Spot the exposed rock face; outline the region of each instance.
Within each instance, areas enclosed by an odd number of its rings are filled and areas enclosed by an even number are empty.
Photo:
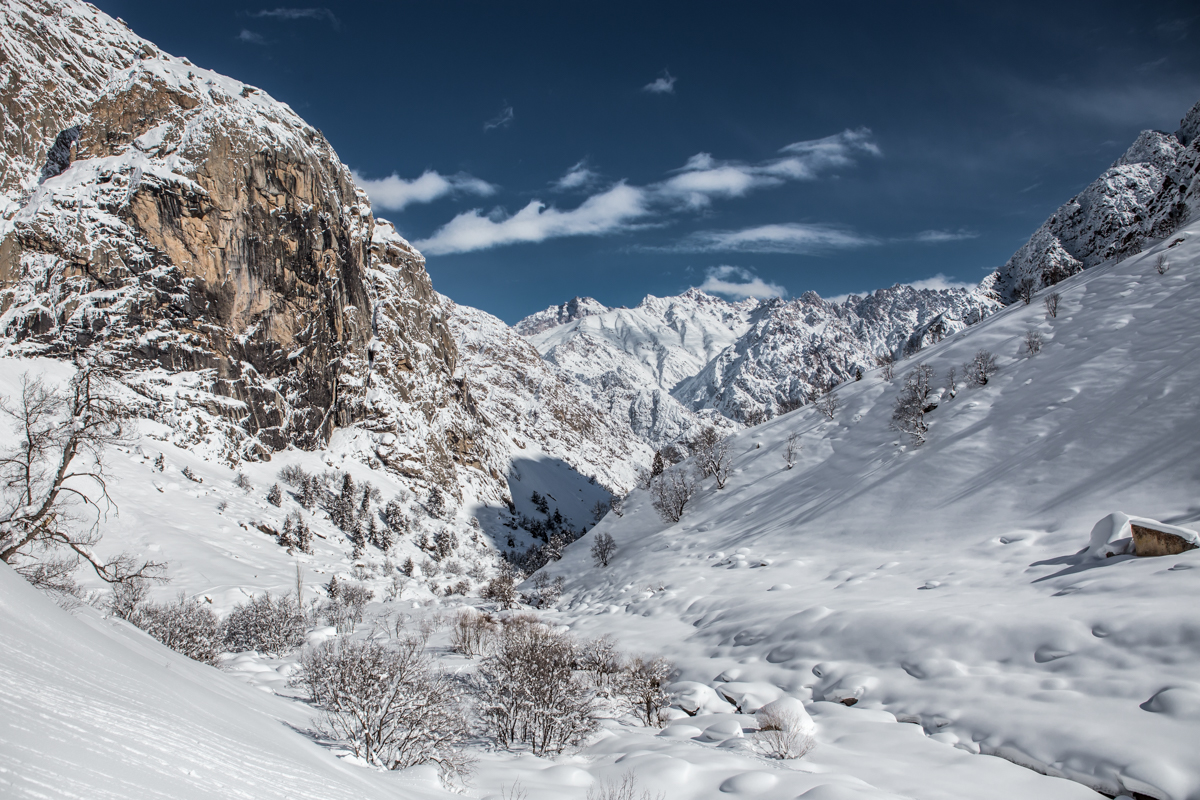
[[[176,427],[188,447],[220,425],[215,446],[226,459],[261,457],[288,445],[320,447],[336,428],[356,425],[359,453],[425,485],[438,484],[458,498],[465,484],[458,468],[477,464],[472,419],[453,376],[458,352],[419,254],[385,222],[374,220],[368,200],[320,133],[262,91],[161,52],[94,8],[72,0],[13,0],[0,9],[7,25],[0,37],[0,97],[4,110],[0,247],[0,334],[9,353],[68,357],[81,348],[101,349],[125,382],[146,397],[144,412]],[[502,480],[488,480],[472,492],[479,499],[499,500],[507,492]],[[208,415],[187,433],[181,407],[201,408]]]
[[[996,289],[1005,303],[1017,300],[1019,282],[1029,279],[1035,289],[1053,284],[1081,270],[1140,252],[1147,241],[1164,238],[1200,211],[1200,102],[1186,114],[1178,131],[1173,134],[1145,130],[1122,157],[1100,177],[1057,210],[996,274]]]

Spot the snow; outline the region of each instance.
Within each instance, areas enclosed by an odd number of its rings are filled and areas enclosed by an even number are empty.
[[[1200,327],[1193,312],[1200,300],[1200,222],[1124,261],[1095,267],[1057,286],[1063,300],[1055,319],[1039,303],[1013,306],[898,365],[893,384],[873,373],[836,391],[842,406],[832,423],[806,408],[740,433],[733,439],[734,475],[722,492],[709,487],[676,525],[665,526],[640,491],[628,500],[623,519],[610,515],[594,530],[612,533],[620,549],[608,571],[590,567],[587,537],[547,570],[568,577],[560,618],[581,635],[608,633],[629,644],[651,642],[682,666],[681,679],[716,688],[727,682],[771,684],[800,699],[857,700],[850,714],[884,710],[962,751],[990,753],[1107,793],[1135,792],[1171,800],[1200,797],[1200,765],[1193,748],[1200,734],[1197,600],[1200,595],[1200,550],[1163,558],[1088,558],[1093,525],[1116,509],[1189,530],[1199,521],[1192,467],[1200,401]],[[996,354],[1000,370],[985,387],[965,386],[928,416],[929,440],[920,448],[888,427],[894,398],[913,363],[929,364],[940,379],[983,347]],[[786,470],[781,452],[793,431],[805,445],[793,470]],[[1039,355],[1028,355],[1020,342],[1028,329],[1039,329],[1047,343]],[[1158,253],[1180,238],[1165,276],[1153,268]],[[1131,517],[1120,516],[1095,541],[1112,539]]]

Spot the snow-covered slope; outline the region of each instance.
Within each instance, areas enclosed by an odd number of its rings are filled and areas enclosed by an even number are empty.
[[[1200,597],[1200,550],[1161,558],[1086,558],[1092,526],[1117,510],[1193,529],[1200,523],[1195,466],[1200,418],[1200,223],[1194,223],[1137,256],[1088,270],[1060,284],[1062,305],[1052,319],[1039,303],[1009,307],[899,364],[891,384],[873,372],[836,390],[841,406],[833,422],[803,408],[733,438],[734,474],[722,492],[708,482],[677,525],[663,524],[642,491],[629,498],[623,519],[610,515],[548,571],[569,579],[560,619],[582,633],[609,632],[629,642],[655,640],[683,665],[683,677],[743,699],[781,691],[806,699],[848,701],[918,723],[936,740],[972,752],[991,753],[1105,791],[1174,800],[1200,799],[1200,649],[1195,610]],[[983,387],[964,386],[928,415],[928,442],[919,448],[888,426],[902,382],[917,363],[930,366],[943,390],[949,368],[959,367],[983,348],[995,354],[1000,371]],[[619,554],[607,570],[594,568],[587,554],[592,537],[606,530],[616,538]],[[794,469],[786,470],[782,451],[793,432],[804,446]],[[1046,346],[1034,356],[1022,344],[1027,330],[1040,331]],[[1161,252],[1171,260],[1165,276],[1154,269]]]
[[[73,618],[27,584],[6,565],[0,564],[0,793],[7,798],[53,798],[198,800],[212,798],[343,798],[353,800],[368,798],[442,796],[446,794],[401,777],[362,769],[337,758],[302,733],[312,725],[303,708],[253,688],[217,670],[170,651],[127,623],[104,618],[90,608]]]
[[[775,301],[764,304],[752,314],[750,328],[695,375],[680,382],[671,393],[692,410],[715,409],[731,419],[745,420],[751,412],[773,417],[781,403],[806,401],[812,393],[824,391],[828,386],[852,380],[875,366],[875,357],[883,353],[901,354],[915,351],[959,331],[1002,306],[984,288],[968,291],[958,289],[932,290],[897,284],[862,297],[852,296],[841,303],[827,302],[811,291],[791,301]]]
[[[1140,252],[1147,244],[1165,237],[1200,211],[1200,101],[1188,111],[1174,135],[1152,130],[1143,132],[1130,148],[1102,175],[1057,210],[996,274],[996,288],[1006,303],[1016,299],[1019,282],[1030,279],[1036,288],[1052,285],[1063,278],[1109,260]]]

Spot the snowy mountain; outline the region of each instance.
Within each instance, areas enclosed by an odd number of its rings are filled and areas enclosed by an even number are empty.
[[[670,393],[678,383],[696,372],[745,332],[758,301],[729,302],[694,289],[676,297],[662,298],[647,296],[637,307],[600,310],[593,301],[576,304],[575,310],[555,306],[517,324],[515,331],[537,330],[527,337],[547,361],[590,387],[596,403],[610,414],[627,421],[633,432],[655,448],[679,439],[705,419],[713,419],[728,428],[731,424],[710,414],[698,416],[680,404]],[[570,313],[577,316],[564,324],[546,328],[544,323]]]
[[[656,448],[683,436],[702,419],[719,421],[724,427],[762,417],[769,418],[835,383],[854,379],[856,373],[873,368],[878,354],[910,352],[958,331],[1001,307],[985,286],[975,290],[919,290],[899,285],[861,297],[853,296],[840,303],[826,301],[810,291],[793,300],[728,302],[693,289],[675,298],[648,297],[634,309],[606,309],[587,299],[553,307],[523,320],[513,328],[530,339],[546,359],[591,386],[599,403],[629,419],[635,432]],[[555,325],[553,321],[568,317],[569,321]]]
[[[1007,303],[1017,299],[1022,280],[1037,288],[1049,286],[1081,270],[1141,251],[1155,240],[1168,236],[1181,224],[1193,218],[1200,209],[1200,101],[1188,111],[1174,135],[1154,130],[1144,131],[1128,150],[1102,175],[1057,210],[995,275],[996,289]]]
[[[877,356],[886,353],[900,354],[915,352],[981,320],[1002,306],[984,291],[916,289],[900,284],[861,297],[853,296],[841,303],[827,302],[811,291],[794,300],[766,302],[753,314],[750,328],[694,375],[678,383],[671,394],[692,410],[714,409],[730,418],[744,421],[751,415],[774,416],[781,409],[792,408],[832,385],[854,380],[875,366]]]
[[[948,748],[991,754],[1108,794],[1186,800],[1200,797],[1200,768],[1192,744],[1200,733],[1200,672],[1193,609],[1200,598],[1200,549],[1162,558],[1132,556],[1126,513],[1196,530],[1199,524],[1193,467],[1199,393],[1200,223],[1194,222],[1137,255],[1083,272],[1057,285],[1062,300],[1054,317],[1040,303],[1013,305],[899,363],[890,383],[876,371],[834,390],[840,405],[833,421],[807,407],[738,434],[731,440],[732,476],[721,491],[707,478],[677,524],[663,521],[641,489],[626,501],[624,517],[609,516],[549,570],[568,579],[559,620],[589,634],[609,633],[626,641],[657,640],[683,668],[677,690],[753,708],[782,692],[824,709],[839,703],[902,720]],[[902,387],[920,366],[934,376],[924,445],[890,427]],[[982,349],[994,354],[998,371],[981,387],[963,381],[962,366]],[[587,552],[592,536],[613,535],[618,553],[609,569],[593,568]],[[801,447],[790,470],[784,457],[790,436]],[[1039,353],[1026,346],[1029,330],[1041,335]],[[1155,268],[1160,254],[1170,259],[1165,275]]]

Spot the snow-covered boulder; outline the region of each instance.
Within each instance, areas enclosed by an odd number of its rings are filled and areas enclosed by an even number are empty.
[[[1101,559],[1116,555],[1133,554],[1141,557],[1171,555],[1200,547],[1200,535],[1191,530],[1163,523],[1149,518],[1136,517],[1116,512],[1105,516],[1093,527],[1086,555],[1087,559]]]

